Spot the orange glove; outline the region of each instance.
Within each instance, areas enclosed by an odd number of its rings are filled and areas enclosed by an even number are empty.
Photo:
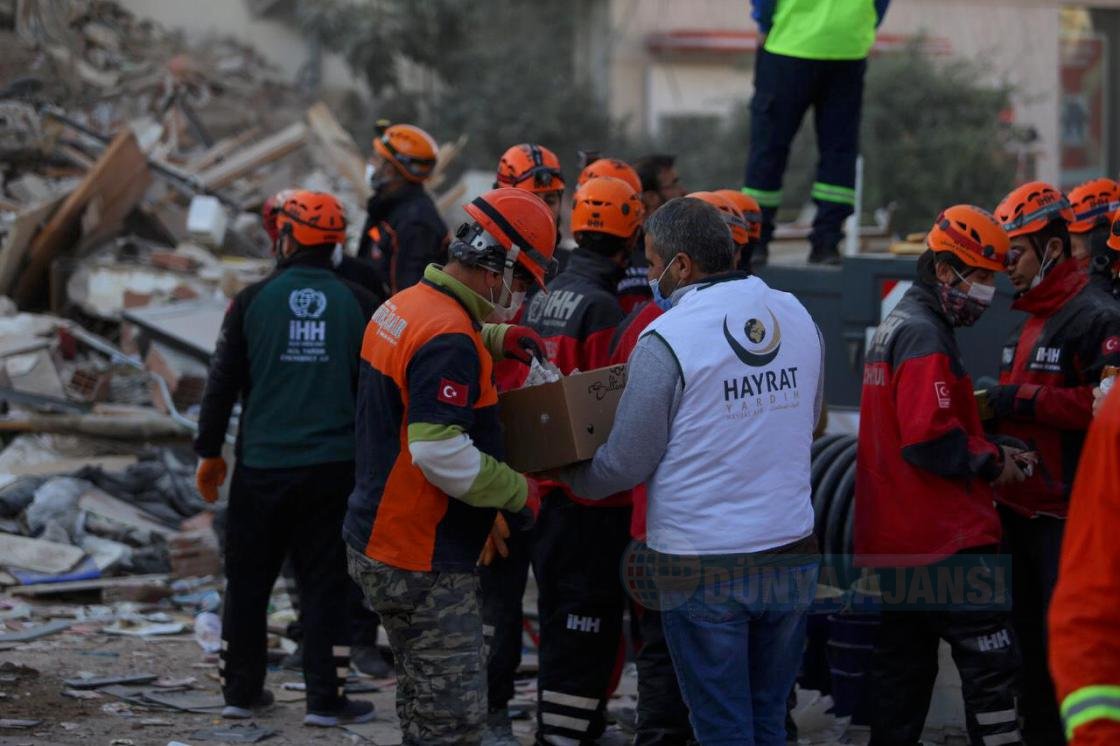
[[[510,529],[503,515],[499,512],[496,516],[494,523],[479,558],[478,565],[483,566],[490,566],[497,554],[504,558],[508,558],[509,552],[506,542],[510,535]]]
[[[227,474],[227,465],[224,459],[220,457],[200,458],[196,473],[196,486],[203,499],[210,504],[218,500],[218,489],[225,482]]]

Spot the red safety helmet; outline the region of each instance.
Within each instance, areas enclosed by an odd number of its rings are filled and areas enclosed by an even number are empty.
[[[945,209],[937,218],[926,239],[928,248],[933,251],[952,253],[968,266],[993,271],[1004,271],[1010,246],[1010,236],[992,214],[981,208],[970,205],[957,205]]]
[[[494,187],[513,187],[539,194],[565,190],[559,159],[553,151],[537,144],[523,143],[510,148],[504,153],[499,162]]]
[[[437,162],[438,148],[436,141],[426,132],[420,128],[409,124],[395,124],[384,128],[380,123],[377,129],[378,135],[373,141],[373,147],[376,152],[395,166],[405,179],[415,183],[421,183],[430,176]]]
[[[715,194],[724,197],[739,209],[747,225],[748,235],[751,240],[757,240],[761,239],[762,223],[762,214],[760,205],[755,198],[739,190],[729,189],[716,190]]]
[[[578,186],[582,187],[589,179],[600,177],[609,177],[623,180],[631,186],[639,195],[642,191],[640,177],[632,167],[623,161],[615,158],[598,158],[586,166],[579,175]]]
[[[277,216],[287,199],[296,193],[296,189],[287,189],[270,196],[263,203],[261,212],[263,228],[272,242],[275,242],[279,236],[279,229],[277,225]]]
[[[1068,223],[1074,222],[1074,215],[1069,202],[1061,192],[1049,184],[1041,181],[1035,181],[1020,186],[1007,195],[996,209],[995,216],[1009,236],[1013,238],[1036,233],[1054,219],[1061,219]]]
[[[496,272],[504,272],[506,286],[510,288],[514,273],[520,271],[543,289],[546,275],[555,265],[554,255],[556,238],[556,225],[551,210],[543,200],[527,190],[503,187],[485,193],[464,206],[464,211],[476,222],[460,225],[449,251],[458,261],[470,266],[480,266]]]
[[[1108,227],[1110,214],[1120,209],[1120,183],[1110,178],[1098,178],[1084,183],[1069,191],[1068,198],[1075,216],[1069,225],[1069,232],[1080,234],[1087,233],[1098,227]]]
[[[571,231],[575,233],[587,231],[602,233],[624,238],[632,237],[642,223],[644,211],[639,194],[626,182],[620,179],[608,177],[595,177],[584,182],[573,195],[572,204]]]
[[[722,218],[729,228],[734,242],[739,245],[746,245],[750,238],[747,224],[741,211],[727,198],[710,191],[700,191],[687,194],[686,197],[700,200],[709,204],[719,210]]]
[[[289,235],[298,243],[303,246],[344,243],[346,239],[346,223],[345,214],[341,204],[334,196],[328,193],[301,190],[291,192],[276,215],[276,224],[279,235]]]

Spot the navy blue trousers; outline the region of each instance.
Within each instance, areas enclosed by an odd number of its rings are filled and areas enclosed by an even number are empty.
[[[760,49],[756,58],[754,95],[750,105],[751,119],[750,148],[745,180],[746,191],[759,201],[763,215],[762,235],[756,251],[764,253],[774,230],[774,217],[782,199],[782,181],[792,142],[807,111],[812,107],[819,154],[816,180],[811,193],[818,209],[810,238],[814,251],[832,251],[843,237],[843,221],[853,213],[856,162],[859,148],[859,130],[866,60],[811,60],[779,55]]]

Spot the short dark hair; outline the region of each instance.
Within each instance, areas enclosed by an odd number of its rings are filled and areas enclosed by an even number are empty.
[[[730,271],[734,264],[734,246],[729,228],[716,208],[698,199],[686,197],[679,197],[668,201],[652,213],[644,225],[645,234],[650,237],[654,249],[664,262],[668,263],[675,255],[684,253],[694,261],[701,271],[708,274]]]
[[[917,262],[917,278],[924,283],[933,285],[938,283],[936,272],[936,265],[940,263],[948,264],[953,269],[963,276],[973,268],[968,265],[954,253],[946,251],[937,252],[927,249],[919,258]]]
[[[579,231],[573,236],[579,248],[606,257],[612,257],[620,253],[629,251],[628,239],[596,231]]]
[[[1042,254],[1051,238],[1059,238],[1062,243],[1062,256],[1068,258],[1072,253],[1072,244],[1067,222],[1059,217],[1051,220],[1042,228],[1028,237],[1037,253]]]
[[[674,167],[676,155],[667,154],[649,154],[634,161],[632,165],[640,178],[642,191],[659,191],[659,174],[663,171]]]

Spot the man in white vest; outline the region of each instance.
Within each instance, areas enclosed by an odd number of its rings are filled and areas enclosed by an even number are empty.
[[[649,491],[648,544],[653,556],[641,559],[647,575],[654,568],[665,633],[696,737],[701,743],[785,745],[786,700],[796,677],[804,641],[805,613],[815,591],[819,565],[810,495],[810,447],[822,397],[823,340],[809,313],[791,294],[773,290],[758,278],[735,270],[731,234],[716,208],[693,198],[676,198],[661,206],[645,223],[645,249],[654,299],[671,308],[647,327],[629,360],[629,377],[609,440],[589,462],[562,470],[559,475],[577,494],[596,500],[645,482]]]

